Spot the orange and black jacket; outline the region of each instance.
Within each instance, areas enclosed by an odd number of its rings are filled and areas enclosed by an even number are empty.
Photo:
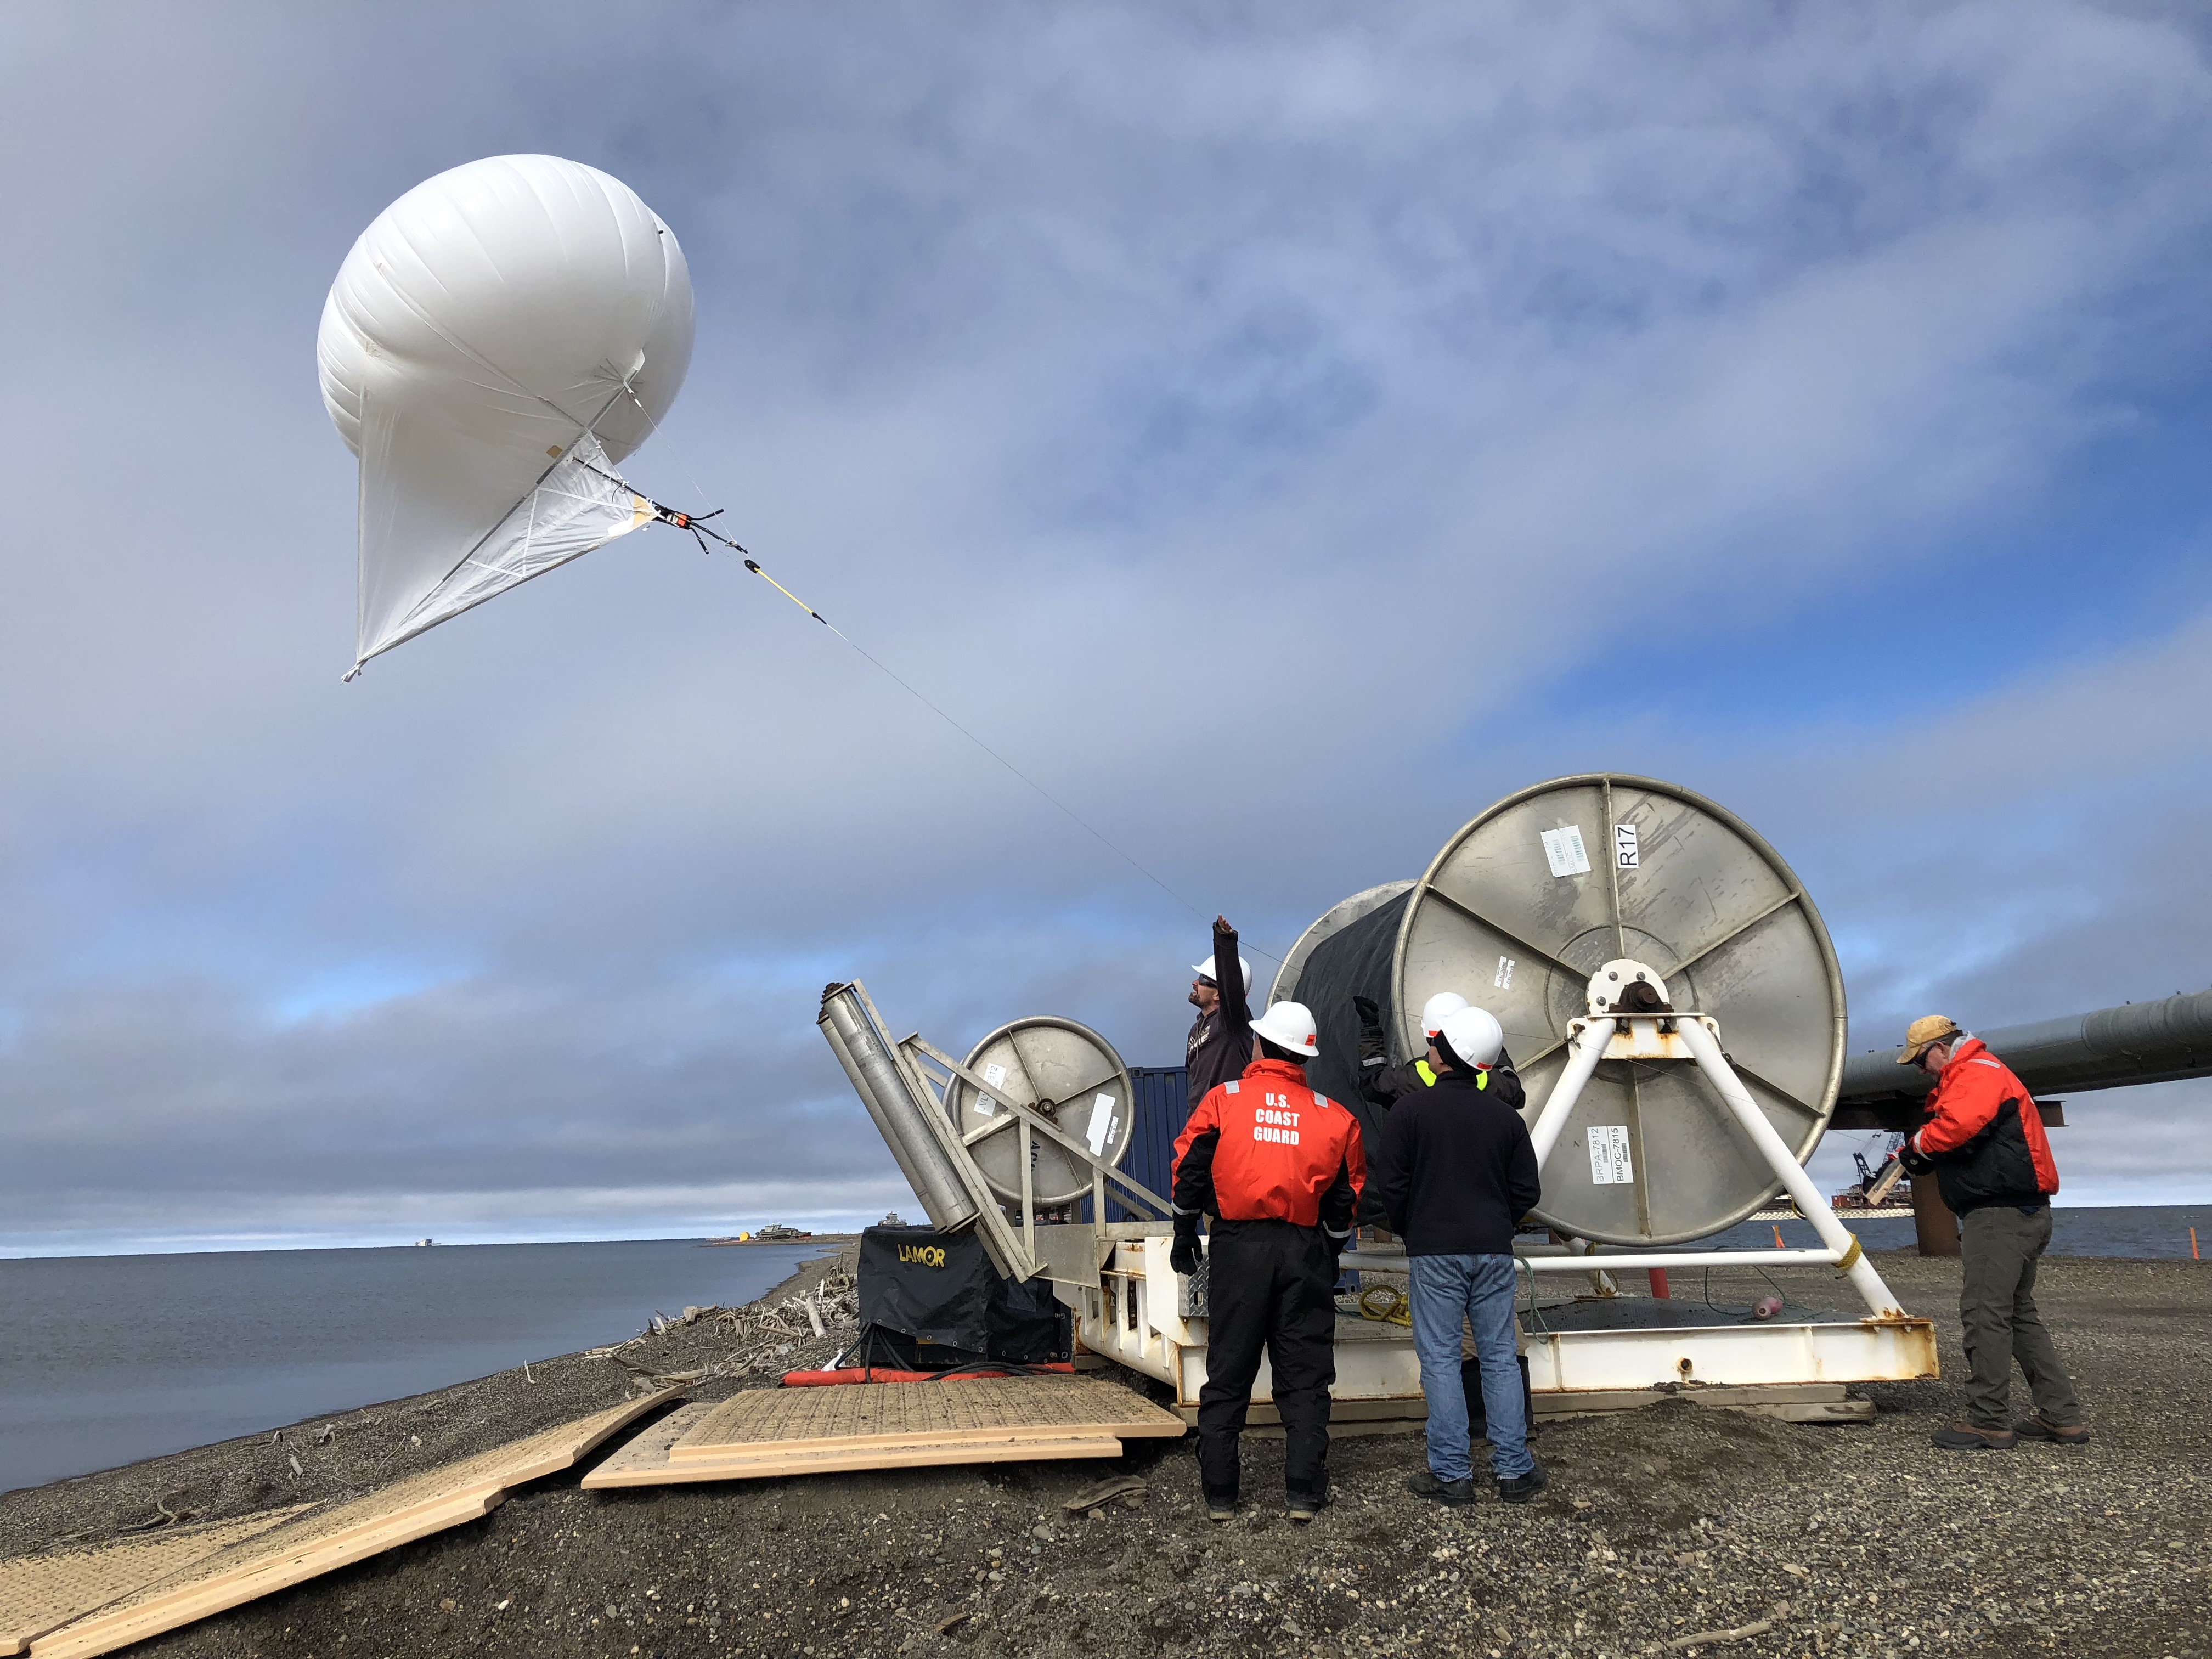
[[[2042,1207],[2059,1189],[2059,1177],[2032,1092],[1978,1038],[1970,1038],[1960,1044],[1941,1073],[1927,1108],[1928,1116],[1911,1142],[1913,1149],[1932,1164],[1944,1202],[1955,1214],[2002,1204],[2028,1210]]]
[[[1212,1213],[1225,1221],[1275,1219],[1346,1237],[1366,1176],[1358,1124],[1346,1108],[1307,1086],[1303,1066],[1265,1058],[1246,1066],[1242,1075],[1207,1091],[1178,1138],[1171,1198],[1179,1217]]]

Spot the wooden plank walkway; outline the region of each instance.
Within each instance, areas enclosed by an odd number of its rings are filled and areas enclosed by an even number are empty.
[[[27,1653],[33,1639],[236,1543],[289,1521],[313,1505],[304,1504],[221,1521],[173,1528],[150,1535],[0,1561],[0,1656]]]
[[[1121,1455],[1123,1438],[1182,1436],[1184,1423],[1118,1383],[1087,1378],[1031,1377],[748,1390],[716,1405],[688,1406],[632,1442],[585,1477],[586,1489],[860,1470]]]
[[[90,1659],[487,1514],[504,1500],[508,1489],[564,1468],[641,1415],[672,1398],[678,1390],[663,1390],[337,1504],[288,1516],[283,1523],[228,1543],[136,1587],[31,1643],[31,1659]]]

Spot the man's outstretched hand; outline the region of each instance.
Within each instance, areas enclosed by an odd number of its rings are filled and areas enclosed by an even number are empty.
[[[1235,937],[1236,930],[1226,920],[1225,916],[1218,915],[1213,925],[1213,933],[1218,937]]]

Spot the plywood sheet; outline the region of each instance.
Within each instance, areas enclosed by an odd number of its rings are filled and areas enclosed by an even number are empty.
[[[359,1498],[320,1509],[198,1559],[32,1643],[32,1659],[85,1659],[155,1635],[489,1513],[512,1487],[566,1468],[618,1430],[680,1391],[662,1390],[374,1491]]]
[[[217,1522],[174,1528],[146,1536],[116,1540],[89,1547],[0,1561],[0,1656],[25,1654],[36,1638],[225,1548],[298,1516],[312,1505],[302,1504]]]
[[[945,1467],[1000,1462],[1119,1457],[1122,1442],[1112,1433],[1069,1434],[1046,1438],[971,1435],[936,1444],[892,1446],[813,1442],[782,1442],[734,1446],[725,1457],[696,1457],[672,1463],[669,1452],[718,1408],[704,1404],[684,1407],[638,1435],[586,1476],[582,1486],[592,1490],[910,1467]]]
[[[1116,1382],[1076,1376],[749,1390],[716,1405],[671,1447],[670,1463],[715,1461],[775,1448],[807,1450],[940,1446],[971,1438],[992,1441],[1065,1440],[1073,1437],[1174,1437],[1186,1431],[1182,1421]]]

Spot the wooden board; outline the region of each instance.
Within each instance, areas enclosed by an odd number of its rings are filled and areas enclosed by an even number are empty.
[[[34,1638],[106,1606],[132,1591],[173,1574],[222,1549],[295,1518],[313,1505],[304,1504],[221,1521],[173,1528],[145,1536],[115,1540],[88,1547],[0,1561],[0,1656],[26,1654]]]
[[[934,1444],[898,1445],[783,1442],[732,1447],[726,1456],[671,1462],[670,1451],[719,1408],[703,1404],[686,1407],[640,1434],[586,1475],[581,1485],[590,1490],[903,1468],[947,1467],[990,1462],[1120,1457],[1122,1441],[1112,1433],[1068,1434],[1048,1438],[972,1434]]]
[[[715,1462],[777,1449],[809,1451],[938,1447],[964,1442],[1063,1441],[1070,1438],[1181,1437],[1185,1424],[1117,1382],[1077,1376],[748,1390],[716,1405],[670,1448],[669,1462]]]
[[[508,1489],[566,1468],[618,1430],[681,1391],[668,1389],[395,1483],[348,1502],[319,1509],[256,1536],[235,1541],[33,1642],[31,1659],[86,1659],[171,1630],[486,1514],[503,1500]]]

